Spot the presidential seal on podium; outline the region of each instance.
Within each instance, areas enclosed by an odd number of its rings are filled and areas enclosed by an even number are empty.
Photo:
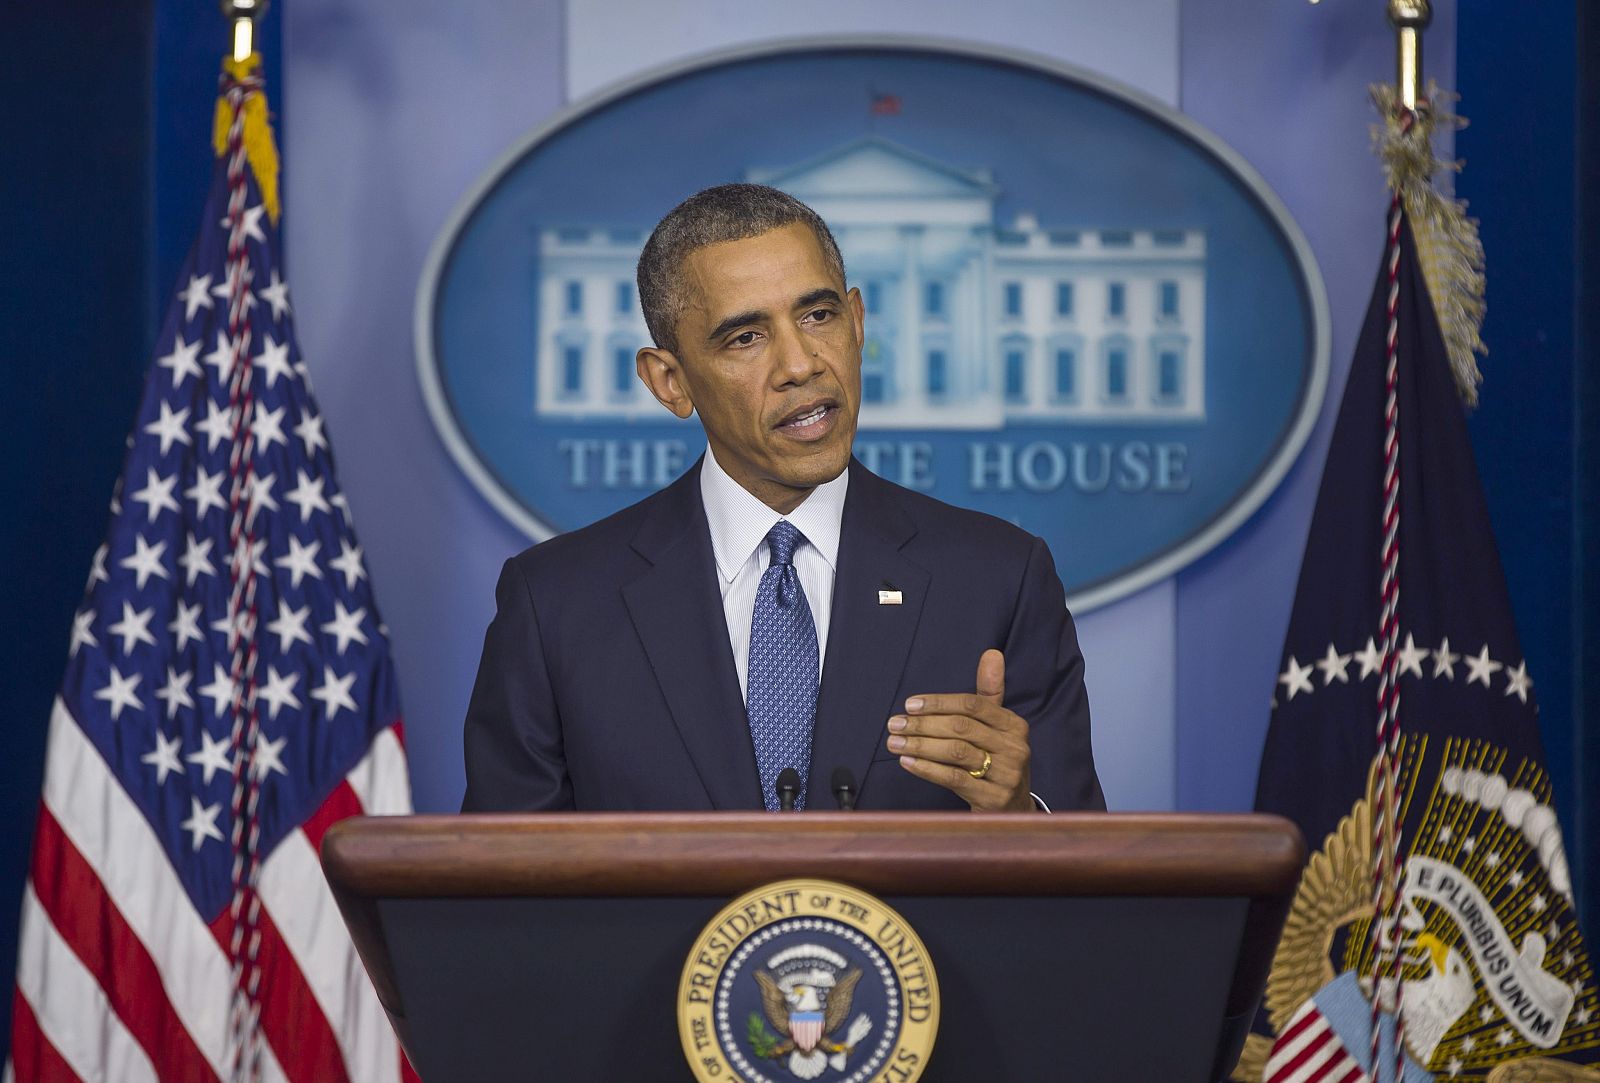
[[[796,878],[763,886],[736,898],[705,926],[688,956],[679,985],[677,1016],[683,1050],[696,1079],[703,1081],[745,1080],[749,1083],[784,1083],[791,1080],[824,1080],[828,1083],[859,1083],[881,1079],[907,1083],[920,1078],[932,1051],[939,1020],[939,993],[934,967],[922,942],[903,917],[874,896],[841,883]]]

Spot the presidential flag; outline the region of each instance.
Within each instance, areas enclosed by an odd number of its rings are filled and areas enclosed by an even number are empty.
[[[277,162],[257,58],[225,64],[215,137],[217,158],[200,231],[165,318],[111,511],[68,642],[66,673],[52,711],[39,823],[23,902],[9,1069],[17,1080],[188,1080],[387,1081],[407,1074],[397,1041],[349,939],[317,861],[319,843],[330,824],[350,814],[408,813],[410,800],[395,677],[367,572],[294,332],[293,308],[280,261]]]
[[[1425,272],[1438,255],[1413,237],[1415,211],[1439,208],[1436,196],[1413,200],[1396,191],[1382,263],[1352,364],[1308,539],[1276,687],[1255,807],[1295,819],[1312,851],[1271,969],[1265,1004],[1266,1034],[1253,1036],[1234,1078],[1303,1083],[1326,1080],[1600,1080],[1600,1039],[1600,1013],[1591,961],[1577,924],[1572,884],[1541,746],[1534,680],[1518,640],[1463,415],[1461,393]],[[1415,142],[1414,116],[1401,116],[1394,136]],[[1426,220],[1417,231],[1427,240],[1444,227]]]

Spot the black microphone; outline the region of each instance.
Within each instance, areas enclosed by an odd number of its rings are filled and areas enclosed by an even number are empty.
[[[791,766],[780,771],[776,781],[775,787],[780,806],[780,811],[793,811],[797,799],[801,791],[801,779],[797,771]]]
[[[849,768],[841,765],[835,768],[831,777],[831,788],[840,811],[851,811],[855,809],[856,801],[856,785],[854,777]]]

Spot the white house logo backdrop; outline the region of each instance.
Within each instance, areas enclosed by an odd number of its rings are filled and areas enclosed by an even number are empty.
[[[853,39],[741,50],[654,74],[572,107],[534,133],[493,168],[440,235],[421,285],[417,314],[418,364],[434,421],[459,464],[492,503],[536,540],[597,520],[675,479],[705,447],[697,423],[674,420],[635,378],[634,352],[649,341],[632,282],[635,263],[653,222],[689,193],[714,184],[745,179],[777,186],[812,205],[832,227],[867,310],[857,457],[885,478],[1018,523],[1050,541],[1074,607],[1099,605],[1168,575],[1222,539],[1268,496],[1308,436],[1326,385],[1327,321],[1321,281],[1299,232],[1264,184],[1217,139],[1166,107],[1085,73],[1014,54],[916,42]]]

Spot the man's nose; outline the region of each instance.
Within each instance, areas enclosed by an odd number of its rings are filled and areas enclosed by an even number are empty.
[[[784,384],[803,385],[823,371],[824,367],[820,357],[820,347],[801,332],[800,328],[791,326],[779,334],[776,343],[778,347],[778,367]]]

